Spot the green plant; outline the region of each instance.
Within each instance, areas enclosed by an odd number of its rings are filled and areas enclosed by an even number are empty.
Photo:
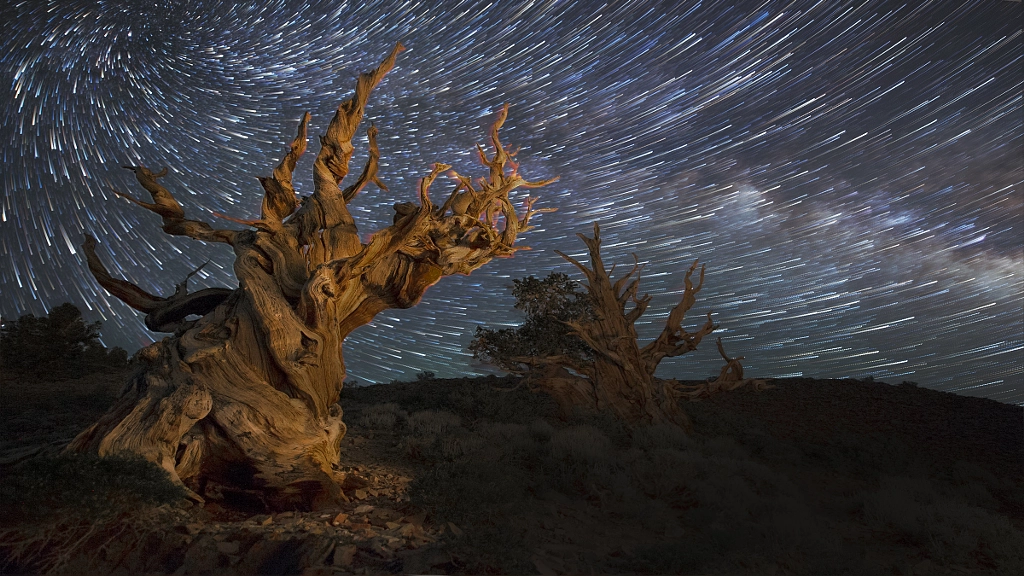
[[[152,538],[154,527],[164,525],[172,509],[158,506],[178,502],[185,496],[184,490],[172,483],[165,471],[137,456],[116,455],[105,458],[84,454],[73,454],[63,456],[39,457],[3,470],[3,482],[0,486],[0,515],[5,526],[0,532],[0,573],[97,573],[103,571],[94,563],[109,552],[108,545],[130,549],[141,546],[147,538]]]
[[[390,430],[403,423],[408,419],[408,414],[395,403],[374,404],[365,410],[359,424],[369,429],[379,429]]]
[[[566,322],[573,320],[590,319],[594,313],[591,297],[578,283],[564,273],[552,273],[542,280],[533,276],[513,280],[512,294],[516,299],[515,308],[526,313],[526,321],[518,327],[497,329],[478,327],[470,349],[476,359],[489,363],[509,372],[523,372],[524,359],[534,357],[566,356],[583,363],[592,361],[594,352],[588,345],[571,331]]]
[[[165,471],[138,456],[123,454],[103,458],[90,454],[69,454],[53,457],[42,457],[28,460],[10,469],[4,470],[3,482],[0,486],[0,514],[8,524],[50,520],[55,517],[95,520],[133,511],[148,505],[153,506],[177,501],[185,496],[184,490],[173,483]]]

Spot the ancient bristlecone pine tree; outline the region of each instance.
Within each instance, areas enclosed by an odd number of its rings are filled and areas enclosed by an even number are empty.
[[[468,274],[494,258],[511,256],[518,233],[528,230],[534,198],[528,198],[524,213],[518,215],[508,196],[517,187],[537,187],[553,181],[529,182],[521,177],[497,133],[508,113],[505,105],[490,131],[493,157],[478,146],[480,159],[490,174],[475,181],[451,172],[457,183],[446,202],[437,207],[428,196],[432,182],[451,166],[439,163],[419,182],[418,203],[395,203],[394,223],[362,243],[347,206],[370,181],[386,190],[377,174],[379,157],[375,127],[368,130],[369,158],[359,177],[344,189],[339,186],[348,173],[354,138],[370,93],[390,71],[403,48],[400,43],[375,70],[360,75],[353,96],[339,106],[325,133],[313,167],[313,194],[300,204],[292,187],[292,173],[306,146],[309,115],[304,116],[288,152],[270,177],[260,178],[264,192],[259,220],[238,220],[254,229],[224,230],[191,218],[158,179],[167,174],[138,166],[129,167],[154,201],[129,200],[161,216],[165,233],[231,245],[235,254],[234,269],[240,285],[235,289],[210,288],[189,294],[183,281],[169,298],[155,296],[130,283],[112,277],[95,253],[96,240],[86,235],[84,248],[92,274],[107,291],[146,315],[146,325],[154,331],[174,333],[138,352],[134,372],[119,401],[95,424],[81,433],[67,449],[108,454],[127,450],[155,462],[198,494],[215,489],[279,508],[311,506],[344,497],[339,486],[339,445],[346,431],[338,401],[345,373],[341,344],[350,333],[387,308],[411,308],[443,275]]]
[[[682,326],[685,315],[696,302],[695,296],[703,287],[704,267],[700,268],[699,282],[695,286],[690,278],[699,265],[696,260],[684,276],[685,289],[681,301],[671,310],[665,327],[657,338],[644,346],[639,346],[635,323],[646,311],[651,299],[650,295],[638,296],[640,265],[635,263],[630,271],[614,281],[609,277],[615,270],[606,271],[600,252],[600,227],[595,222],[593,238],[578,233],[589,249],[590,268],[561,252],[557,253],[581,270],[587,279],[586,287],[593,311],[592,316],[566,322],[571,329],[592,351],[586,359],[570,354],[516,359],[540,374],[533,381],[534,385],[550,393],[565,412],[577,406],[598,410],[609,410],[628,423],[673,423],[687,430],[692,429],[689,419],[679,405],[675,382],[657,379],[654,375],[658,365],[664,358],[678,356],[695,350],[703,338],[717,328],[708,312],[706,322],[694,333],[687,332]]]

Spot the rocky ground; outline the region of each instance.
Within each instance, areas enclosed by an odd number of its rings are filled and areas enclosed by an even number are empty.
[[[697,429],[692,438],[661,427],[630,432],[604,417],[585,415],[559,421],[551,402],[514,381],[492,378],[435,380],[346,389],[342,399],[349,431],[342,448],[348,503],[326,510],[271,514],[233,509],[213,498],[202,508],[182,500],[128,510],[92,521],[56,512],[20,525],[8,523],[0,538],[7,571],[54,569],[68,573],[185,574],[583,573],[1024,574],[1024,408],[913,387],[847,380],[777,379],[769,391],[737,390],[685,406]],[[0,472],[12,480],[34,460],[47,457],[100,414],[116,393],[117,374],[56,383],[5,381],[0,391]],[[6,506],[20,495],[4,493]]]

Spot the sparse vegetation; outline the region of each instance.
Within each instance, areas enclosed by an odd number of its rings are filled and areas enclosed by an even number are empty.
[[[72,516],[82,519],[98,520],[136,510],[140,507],[172,503],[184,497],[183,490],[171,482],[166,472],[136,455],[122,454],[101,458],[95,455],[67,454],[58,456],[47,456],[31,459],[4,470],[4,479],[0,489],[0,508],[6,523],[18,523]]]
[[[969,461],[936,459],[935,452],[914,447],[922,438],[910,432],[880,434],[848,422],[816,433],[780,435],[777,423],[752,410],[732,411],[727,401],[697,403],[692,411],[699,432],[689,436],[675,426],[614,427],[612,416],[579,412],[563,422],[552,402],[530,405],[536,398],[511,380],[504,387],[466,380],[436,382],[430,390],[418,389],[421,384],[371,387],[350,391],[345,399],[363,414],[411,412],[407,426],[379,426],[400,442],[405,457],[414,457],[424,470],[413,482],[411,496],[438,523],[454,522],[466,533],[454,548],[477,562],[466,569],[502,573],[537,572],[537,562],[557,572],[736,573],[850,574],[922,571],[941,566],[1015,574],[1024,566],[1024,518],[1008,513],[1024,503],[1024,495],[1009,476]],[[871,392],[907,390],[921,403],[932,391],[846,381],[848,410],[866,409],[869,404],[857,404],[856,387],[871,386]],[[486,394],[524,409],[499,420],[483,416]],[[800,389],[804,401],[828,396]],[[927,405],[908,402],[904,416]],[[799,422],[806,414],[791,411],[786,417]],[[451,402],[462,391],[476,396]],[[537,552],[553,541],[548,555]],[[746,402],[760,392],[746,391]]]
[[[81,556],[94,557],[98,545],[102,547],[122,536],[138,535],[138,515],[159,506],[177,503],[186,495],[180,487],[172,483],[167,473],[153,464],[135,455],[123,454],[102,458],[92,455],[71,454],[58,456],[47,455],[31,459],[3,469],[3,482],[0,486],[0,515],[3,519],[3,527],[0,531],[0,571],[15,568],[16,572],[48,573],[65,571],[74,558]]]
[[[373,574],[392,571],[490,573],[715,573],[863,574],[868,573],[1020,573],[1024,565],[1024,500],[1019,453],[1021,442],[1008,427],[1020,419],[1020,408],[913,387],[854,381],[774,381],[778,388],[764,392],[741,390],[688,405],[697,432],[689,435],[673,425],[627,426],[610,414],[580,411],[562,418],[552,398],[531,392],[517,377],[454,380],[437,379],[345,389],[342,399],[351,428],[342,447],[342,461],[364,470],[399,471],[411,480],[403,496],[371,493],[374,475],[345,489],[353,500],[339,529],[383,531],[391,508],[413,518],[420,514],[438,541],[420,550],[385,551],[370,540],[338,543],[333,557]],[[160,470],[133,459],[56,458],[52,451],[2,468],[5,533],[0,538],[10,569],[104,572],[120,561],[127,570],[169,574],[187,564],[190,569],[225,570],[239,561],[258,568],[276,544],[281,530],[307,540],[286,542],[292,571],[331,562],[330,540],[321,542],[326,516],[315,512],[286,518],[221,512],[227,501],[213,500],[204,508],[157,507],[160,503],[181,502]],[[48,414],[62,404],[54,393],[39,397],[33,410]],[[363,520],[353,510],[381,509],[379,518]],[[14,518],[32,530],[10,531]],[[192,534],[206,529],[223,540]],[[156,534],[155,513],[166,514]]]

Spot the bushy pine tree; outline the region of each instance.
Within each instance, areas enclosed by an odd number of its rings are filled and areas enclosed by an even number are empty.
[[[531,276],[513,280],[512,294],[516,299],[515,308],[527,314],[525,322],[518,327],[498,329],[477,327],[475,337],[470,346],[475,358],[510,372],[521,373],[528,370],[528,359],[561,356],[570,357],[581,362],[590,362],[593,357],[593,350],[574,333],[565,322],[591,319],[595,313],[590,295],[574,280],[564,273],[555,272],[542,279]]]
[[[120,369],[126,365],[128,357],[126,351],[118,347],[108,351],[99,340],[100,322],[86,323],[80,310],[72,303],[65,303],[51,309],[46,317],[37,317],[31,314],[22,316],[16,320],[6,321],[0,327],[0,364],[5,375],[18,374],[29,374],[46,377],[61,378],[73,377],[102,369]]]

